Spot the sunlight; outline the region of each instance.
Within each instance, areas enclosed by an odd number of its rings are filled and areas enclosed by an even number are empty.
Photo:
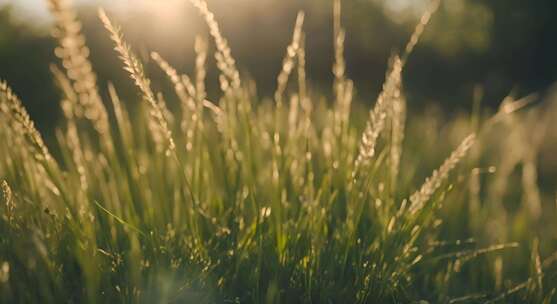
[[[110,11],[115,10],[120,16],[132,16],[139,12],[146,12],[150,14],[152,18],[148,21],[154,26],[158,28],[168,30],[180,23],[176,22],[182,17],[184,12],[188,9],[188,1],[178,0],[165,0],[161,1],[153,0],[121,0],[117,1],[107,0],[65,0],[72,5],[83,5],[95,7],[102,7]],[[24,16],[49,20],[50,18],[47,5],[45,1],[37,0],[0,0],[0,6],[5,5],[11,5]]]
[[[427,7],[430,1],[420,0],[391,0],[387,1],[382,1],[383,3],[386,14],[394,21],[398,23],[401,23],[407,20],[407,18],[416,18],[420,16]]]
[[[108,9],[114,8],[117,12],[123,16],[128,16],[133,15],[138,12],[147,12],[153,19],[145,20],[158,30],[176,30],[176,27],[183,24],[180,19],[182,19],[185,11],[189,9],[185,4],[188,4],[187,1],[179,0],[166,0],[162,1],[150,0],[128,0],[115,2],[109,1],[104,1],[100,5],[104,6]]]

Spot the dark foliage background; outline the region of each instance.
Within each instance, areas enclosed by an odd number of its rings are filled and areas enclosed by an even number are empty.
[[[525,1],[521,0],[445,0],[426,31],[425,37],[413,55],[404,74],[410,108],[421,109],[423,105],[433,103],[450,112],[460,109],[470,109],[474,86],[483,88],[484,96],[483,103],[494,107],[510,92],[519,95],[535,92],[543,94],[557,78],[557,19],[553,17],[557,10],[557,2],[550,0]],[[300,9],[306,10],[307,56],[309,77],[316,92],[330,94],[332,54],[332,1],[316,0],[288,0],[238,1],[214,0],[209,2],[243,72],[257,81],[260,96],[271,96],[285,47],[289,41],[296,13]],[[59,115],[58,95],[49,71],[49,63],[57,63],[53,52],[56,42],[49,36],[50,24],[47,18],[34,18],[18,13],[17,4],[4,6],[0,11],[0,76],[8,81],[22,98],[39,127],[49,134]],[[347,33],[346,45],[347,73],[355,81],[359,99],[366,103],[372,103],[381,86],[388,56],[392,52],[403,47],[424,7],[404,8],[405,1],[351,0],[343,2],[343,20]],[[157,13],[146,9],[125,10],[114,13],[131,43],[139,52],[145,61],[149,61],[149,51],[157,50],[183,72],[191,72],[193,61],[193,41],[196,34],[207,35],[206,26],[186,0],[182,5],[173,8],[174,21],[156,17]],[[80,15],[92,54],[92,60],[103,84],[110,80],[127,89],[120,93],[131,101],[136,94],[117,60],[107,36],[96,15],[97,2],[79,7]],[[158,89],[164,89],[159,71],[148,63],[150,75]],[[212,74],[211,98],[218,97],[216,74]],[[399,3],[400,8],[392,9],[393,3]],[[36,0],[38,5],[45,5],[40,0]]]

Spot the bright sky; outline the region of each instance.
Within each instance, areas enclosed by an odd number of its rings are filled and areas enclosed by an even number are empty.
[[[180,0],[165,0],[163,1],[151,0],[70,0],[74,7],[80,4],[94,4],[108,9],[112,11],[116,11],[123,16],[136,10],[147,10],[151,12],[163,22],[160,23],[170,23],[173,18],[179,17],[180,9],[176,9],[187,2]],[[0,0],[0,7],[6,4],[11,4],[24,19],[29,18],[39,18],[43,20],[49,20],[50,16],[46,0]],[[35,22],[37,20],[30,19]]]
[[[46,0],[0,0],[0,7],[7,4],[11,5],[15,8],[17,12],[22,14],[24,17],[37,18],[35,17],[45,18],[49,18],[49,14]],[[106,5],[106,4],[115,1],[97,0],[72,0],[73,5],[74,4],[90,3],[97,2],[100,4]],[[129,2],[127,0],[120,2]]]
[[[112,11],[116,11],[121,15],[125,15],[131,13],[136,10],[146,10],[152,13],[157,19],[159,24],[171,26],[173,19],[180,18],[183,11],[179,8],[183,8],[187,1],[181,0],[68,0],[73,2],[73,5],[86,4],[94,4]],[[0,7],[6,4],[13,5],[22,18],[31,20],[35,23],[50,20],[50,15],[48,11],[46,0],[0,0]],[[385,6],[385,12],[395,20],[400,20],[400,13],[408,12],[412,12],[417,15],[412,17],[419,17],[431,0],[368,0],[371,1],[383,2]],[[447,0],[453,2],[460,0]],[[239,0],[229,0],[232,1],[241,1]]]
[[[10,4],[17,8],[18,11],[23,13],[27,15],[38,16],[44,17],[48,15],[48,11],[47,7],[46,0],[0,0],[0,6],[7,4]],[[109,7],[123,8],[125,7],[129,9],[135,7],[148,5],[153,4],[154,0],[120,0],[116,1],[112,0],[70,0],[74,5],[78,4],[91,3],[96,3],[100,6]],[[170,0],[166,0],[165,3],[172,3],[177,1]]]
[[[48,16],[47,6],[45,0],[0,0],[0,6],[4,4],[12,4],[19,9],[18,10],[26,15],[30,15],[34,17],[39,16],[43,17]],[[116,1],[104,0],[73,0],[74,3],[85,3],[89,2],[91,3],[96,2],[104,6],[132,7],[137,7],[139,2],[140,2],[139,6],[152,4],[153,1],[145,0],[120,0]],[[398,11],[410,8],[419,8],[423,9],[424,5],[429,1],[419,0],[410,1],[406,0],[392,0],[388,1],[385,1],[388,9]],[[170,3],[174,1],[166,1]]]
[[[13,5],[18,11],[23,13],[26,15],[30,15],[34,17],[37,16],[47,16],[47,9],[46,2],[41,0],[0,0],[0,6],[7,4]]]

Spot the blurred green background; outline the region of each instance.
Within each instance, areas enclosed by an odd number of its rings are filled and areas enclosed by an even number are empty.
[[[557,19],[552,16],[557,10],[557,0],[444,0],[409,62],[404,74],[405,88],[411,109],[420,109],[426,104],[438,104],[448,112],[472,108],[473,87],[482,87],[484,91],[483,104],[494,107],[510,92],[521,95],[533,92],[544,94],[557,78]],[[209,7],[215,14],[243,73],[256,80],[260,97],[271,96],[286,46],[290,39],[296,12],[303,9],[306,13],[305,24],[308,72],[314,91],[326,95],[331,93],[333,51],[332,0],[209,0]],[[116,83],[125,99],[133,100],[137,94],[123,71],[106,33],[97,17],[97,7],[104,6],[122,26],[128,40],[147,63],[150,51],[157,51],[182,72],[192,72],[194,35],[207,36],[207,28],[196,11],[186,0],[152,0],[78,1],[74,4],[78,9],[95,68],[104,87],[109,80]],[[40,0],[0,0],[0,77],[6,79],[22,99],[39,128],[49,134],[59,115],[58,94],[49,71],[49,63],[58,63],[53,52],[56,42],[50,35],[52,18],[48,15],[47,2]],[[347,73],[355,82],[359,100],[371,104],[380,89],[386,68],[387,59],[392,52],[403,48],[420,16],[427,8],[429,0],[344,0],[343,5],[343,23],[347,32],[346,45]],[[160,73],[151,62],[146,66],[156,88],[163,90],[165,85]],[[215,67],[211,61],[210,87],[212,99],[218,96]]]

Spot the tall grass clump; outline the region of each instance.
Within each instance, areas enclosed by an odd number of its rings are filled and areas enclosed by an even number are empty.
[[[555,289],[555,257],[545,235],[530,241],[531,234],[518,229],[543,217],[543,195],[537,185],[537,155],[550,119],[549,110],[533,112],[539,136],[528,138],[526,130],[533,122],[516,112],[528,103],[510,96],[498,113],[488,119],[478,113],[470,124],[468,118],[455,118],[438,137],[438,117],[432,115],[408,124],[403,82],[405,64],[440,1],[434,1],[419,23],[403,53],[392,55],[381,92],[362,125],[354,112],[355,86],[348,76],[344,55],[345,30],[342,26],[340,0],[334,0],[334,76],[332,100],[323,102],[307,86],[305,40],[303,11],[298,14],[272,99],[260,100],[249,81],[241,79],[237,64],[216,20],[204,0],[190,0],[206,23],[213,40],[222,96],[216,100],[207,100],[208,42],[198,37],[195,42],[195,70],[193,76],[178,71],[156,51],[150,56],[167,77],[181,106],[177,114],[170,111],[162,94],[154,90],[142,63],[125,41],[123,31],[102,9],[98,12],[118,55],[138,90],[139,101],[127,105],[120,100],[116,87],[97,83],[75,13],[65,0],[48,0],[56,22],[54,34],[61,44],[56,50],[63,67],[52,66],[53,75],[62,92],[61,104],[65,119],[58,128],[55,142],[45,143],[17,96],[5,82],[0,82],[0,175],[2,192],[0,226],[0,303],[385,303],[536,302],[551,303]],[[503,212],[506,186],[514,185],[511,176],[519,163],[524,167],[518,183],[524,191],[517,203],[529,212]],[[525,148],[499,157],[498,145],[519,145]],[[98,90],[106,86],[109,98],[104,101]],[[505,142],[498,134],[511,133]],[[138,107],[131,116],[128,107]]]

